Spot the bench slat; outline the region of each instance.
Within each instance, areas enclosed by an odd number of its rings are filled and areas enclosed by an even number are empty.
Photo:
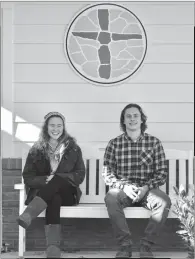
[[[188,163],[189,171],[189,184],[195,184],[195,177],[193,173],[193,151],[191,151],[189,157],[189,165]]]
[[[78,218],[78,214],[80,218],[108,218],[108,215],[107,210],[105,204],[80,204],[77,206],[73,206],[61,207],[60,216],[63,218]],[[150,217],[151,213],[150,211],[144,208],[140,207],[132,207],[130,208],[125,208],[124,211],[126,217],[129,218],[146,218]],[[170,210],[169,217],[170,218],[174,218],[175,216]],[[45,211],[38,216],[41,217],[45,217]],[[27,206],[23,207],[26,208],[26,207]]]
[[[175,196],[175,193],[173,189],[173,186],[176,186],[176,161],[174,160],[170,160],[169,163],[169,195],[171,196]]]
[[[80,188],[82,191],[82,195],[84,195],[85,197],[86,193],[86,178],[85,176],[84,180],[80,186]],[[86,163],[86,159],[84,159],[85,168],[87,166]]]
[[[100,159],[99,162],[99,196],[100,194],[103,198],[104,199],[106,192],[106,186],[102,176],[103,161],[103,159]]]
[[[92,158],[91,160],[90,158],[89,165],[89,196],[94,197],[92,196],[96,196],[96,159]],[[98,199],[97,200],[98,202]]]
[[[186,160],[179,160],[179,185],[182,184],[186,190]]]

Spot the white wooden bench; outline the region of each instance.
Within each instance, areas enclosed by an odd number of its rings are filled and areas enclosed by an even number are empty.
[[[82,195],[79,206],[61,207],[60,216],[64,218],[108,218],[107,210],[104,202],[104,198],[108,188],[106,187],[101,174],[103,161],[102,156],[85,156],[84,154],[84,159],[86,167],[86,176],[84,182],[80,186],[82,191]],[[169,150],[165,150],[169,172],[169,177],[166,184],[160,188],[164,191],[169,195],[173,204],[174,202],[175,194],[172,186],[178,186],[181,184],[183,184],[185,188],[189,184],[193,184],[193,151]],[[146,218],[150,217],[150,211],[143,208],[137,207],[131,208],[125,208],[124,212],[127,218]],[[24,203],[26,196],[23,181],[21,184],[17,184],[13,187],[20,191],[19,198],[19,215],[23,212],[26,207]],[[26,232],[23,228],[19,226],[19,256],[23,258],[23,253],[25,252],[26,240]],[[26,159],[27,152],[26,151],[22,158],[22,169]],[[169,218],[176,218],[175,214],[170,210]],[[45,211],[38,216],[43,218],[45,215]]]

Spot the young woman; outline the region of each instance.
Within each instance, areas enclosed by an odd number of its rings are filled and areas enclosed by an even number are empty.
[[[27,198],[24,204],[28,205],[24,212],[19,217],[17,220],[19,225],[26,229],[31,223],[42,211],[46,209],[46,218],[45,229],[47,248],[46,253],[49,258],[56,258],[60,257],[60,206],[70,206],[78,204],[81,196],[81,192],[78,186],[83,182],[85,175],[85,168],[80,147],[76,143],[74,139],[67,132],[65,126],[65,119],[63,115],[57,112],[49,112],[44,118],[44,122],[39,139],[30,150],[23,171],[23,176],[27,191]]]

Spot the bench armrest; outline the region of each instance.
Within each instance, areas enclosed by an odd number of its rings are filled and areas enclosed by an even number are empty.
[[[25,185],[22,183],[20,184],[16,184],[14,185],[14,189],[20,190],[24,190],[25,189]]]

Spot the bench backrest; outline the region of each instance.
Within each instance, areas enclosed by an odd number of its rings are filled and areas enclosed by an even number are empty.
[[[188,186],[194,182],[193,175],[193,152],[191,151],[176,150],[170,149],[165,149],[166,159],[167,159],[167,163],[169,174],[166,184],[160,187],[164,191],[171,197],[174,197],[175,195],[173,188],[173,186],[179,187],[182,183],[188,192]],[[86,168],[86,176],[83,182],[80,186],[82,191],[82,195],[80,203],[104,203],[104,199],[105,195],[108,190],[108,188],[105,184],[102,177],[103,156],[103,152],[99,153],[91,152],[89,156],[89,151],[85,153],[83,149],[83,155]],[[28,152],[26,149],[23,153],[22,161],[22,165],[24,166]]]

